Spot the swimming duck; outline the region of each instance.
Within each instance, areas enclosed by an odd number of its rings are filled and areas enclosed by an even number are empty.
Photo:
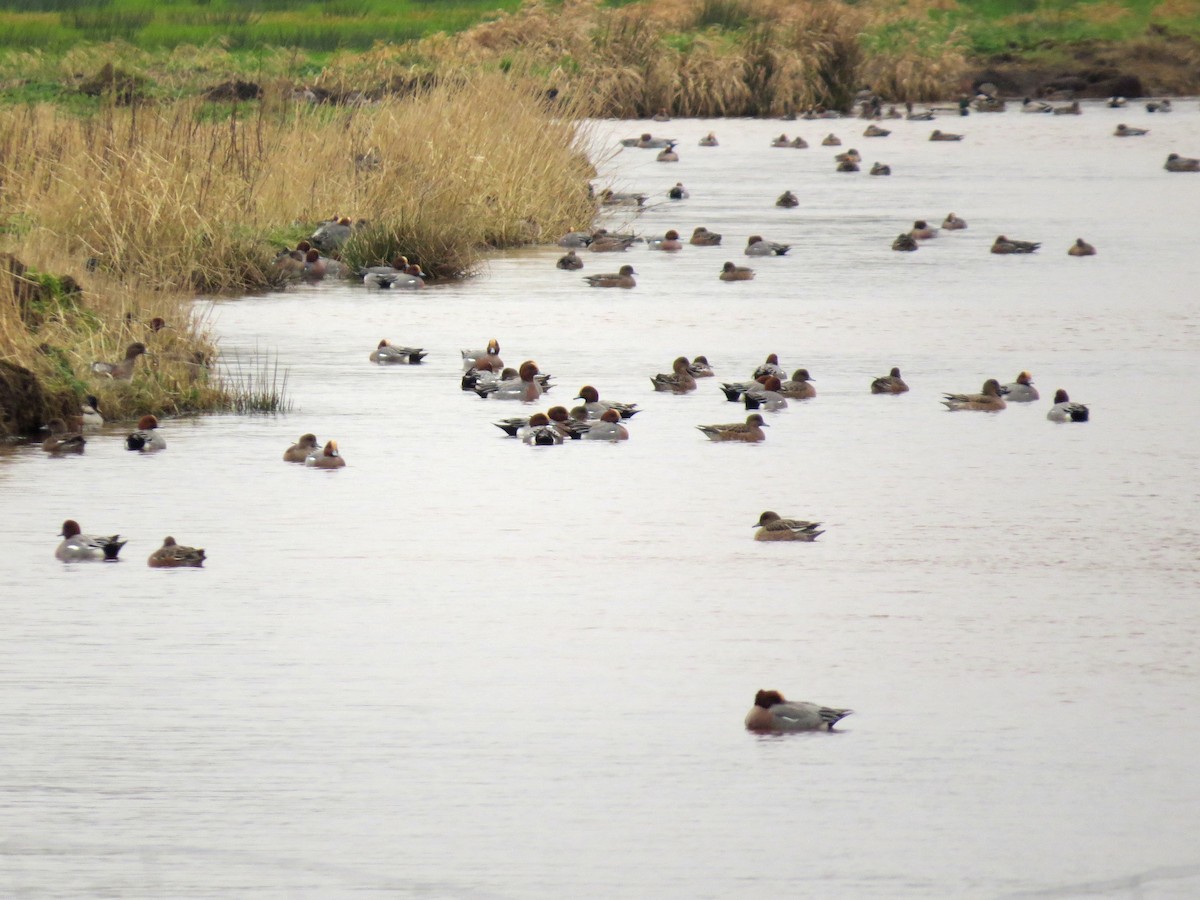
[[[830,708],[807,702],[788,702],[778,691],[758,690],[755,699],[755,704],[746,716],[745,725],[747,730],[760,733],[773,733],[818,731],[832,731],[840,720],[853,712],[849,709]]]
[[[990,252],[994,254],[1027,254],[1035,252],[1040,246],[1040,242],[1032,242],[1015,240],[1011,240],[1002,234],[995,239]]]
[[[752,280],[755,276],[754,270],[749,267],[743,266],[736,266],[731,260],[724,263],[721,273],[719,275],[720,280],[727,281]]]
[[[606,233],[597,232],[588,247],[591,252],[623,252],[635,242],[635,238],[628,236],[613,235]]]
[[[753,527],[759,528],[754,537],[755,541],[793,541],[812,542],[825,532],[819,528],[821,523],[781,517],[773,511],[764,511]]]
[[[306,253],[303,273],[304,277],[310,280],[321,280],[328,274],[336,274],[338,267],[337,261],[322,257],[319,251],[315,248],[311,248]]]
[[[607,273],[587,276],[583,278],[591,287],[600,288],[632,288],[636,286],[636,281],[633,276],[637,274],[631,265],[622,265],[618,273]]]
[[[1021,371],[1013,383],[1006,384],[1001,386],[1001,393],[1007,402],[1030,402],[1038,400],[1040,396],[1033,384],[1031,374],[1026,371]]]
[[[340,454],[336,441],[330,440],[325,445],[322,451],[318,454],[312,454],[306,457],[305,466],[323,469],[334,469],[346,466],[344,458]]]
[[[617,411],[621,418],[630,418],[640,411],[635,403],[624,403],[600,400],[598,391],[594,386],[584,385],[574,399],[580,399],[584,401],[583,407],[589,419],[599,419],[605,411],[612,409]]]
[[[522,402],[535,402],[543,392],[542,386],[536,379],[540,373],[536,364],[531,361],[526,361],[519,367],[517,380],[505,380],[494,383],[477,385],[474,389],[479,396],[485,399],[492,397],[499,400],[518,400]]]
[[[760,442],[766,439],[762,429],[769,426],[765,423],[761,414],[757,413],[751,413],[744,423],[737,423],[714,425],[704,425],[696,426],[706,437],[715,442]]]
[[[789,190],[785,190],[777,199],[774,204],[778,207],[787,208],[793,208],[799,206],[799,200],[795,194]]]
[[[710,132],[699,140],[699,146],[704,147],[714,147],[718,146],[718,140],[713,132]]]
[[[795,371],[790,378],[781,384],[779,391],[783,396],[795,399],[811,399],[817,395],[807,368],[800,368]]]
[[[778,411],[787,408],[788,404],[785,396],[780,392],[782,381],[776,376],[766,376],[757,386],[746,390],[742,395],[743,402],[747,410],[764,408],[770,411]]]
[[[283,454],[283,461],[294,463],[304,463],[309,456],[317,454],[320,450],[320,446],[315,436],[311,432],[301,436],[297,442],[289,447]]]
[[[847,162],[860,163],[862,160],[861,154],[854,148],[850,148],[849,150],[835,155],[834,159],[838,162]]]
[[[709,231],[703,226],[697,226],[694,230],[689,242],[693,245],[700,246],[715,246],[720,245],[722,238],[721,234]]]
[[[592,242],[592,232],[569,232],[561,237],[557,242],[558,246],[571,249],[580,249],[585,248]]]
[[[663,238],[657,238],[651,239],[648,243],[648,249],[671,252],[683,249],[683,245],[676,230],[672,229],[666,232]]]
[[[925,220],[916,220],[910,233],[914,239],[921,240],[934,239],[937,235],[937,229],[930,227]]]
[[[822,146],[840,146],[842,143],[838,137],[832,133],[829,133],[822,141]]]
[[[890,135],[891,131],[880,127],[872,123],[867,126],[863,133],[863,136],[868,137],[885,137]]]
[[[581,439],[583,435],[587,433],[591,426],[587,418],[586,410],[576,406],[578,417],[573,417],[564,406],[555,406],[547,410],[547,415],[551,422],[565,438],[576,440]],[[619,420],[622,414],[613,410]]]
[[[425,284],[425,274],[418,264],[409,264],[404,271],[398,271],[390,273],[370,272],[363,276],[363,282],[368,288],[377,289],[392,289],[413,290],[423,288]]]
[[[757,257],[778,256],[786,255],[791,246],[764,240],[760,235],[753,235],[748,238],[747,246],[744,251],[744,255]]]
[[[517,437],[519,431],[528,425],[530,417],[526,416],[522,417],[508,417],[492,423],[503,431],[510,437]]]
[[[1172,153],[1168,155],[1164,168],[1168,171],[1175,172],[1195,172],[1200,171],[1200,159],[1182,157],[1175,153]]]
[[[342,217],[320,223],[309,239],[314,247],[327,252],[331,252],[339,249],[348,241],[352,234],[353,228],[351,220],[347,217]]]
[[[80,416],[84,430],[93,430],[101,427],[104,423],[104,419],[98,408],[98,399],[93,395],[87,395],[80,409]]]
[[[500,347],[498,341],[494,338],[489,341],[485,350],[461,350],[464,371],[468,371],[472,368],[479,368],[483,363],[487,363],[489,367],[497,371],[503,368],[503,362],[499,355]]]
[[[1165,113],[1172,111],[1171,101],[1168,99],[1152,100],[1146,103],[1146,111],[1152,113],[1156,112]]]
[[[726,397],[729,402],[736,402],[740,400],[747,391],[760,389],[767,378],[772,377],[768,374],[758,376],[754,379],[749,381],[726,383],[721,383],[720,388],[722,392]]]
[[[943,230],[962,230],[968,227],[966,221],[958,217],[951,211],[944,220],[941,226]]]
[[[609,409],[602,414],[599,422],[591,426],[582,437],[586,440],[593,440],[616,441],[627,440],[629,436],[628,429],[621,424],[621,415],[614,409]]]
[[[369,355],[369,360],[379,364],[400,364],[413,365],[420,364],[427,354],[423,349],[397,346],[391,344],[384,338]]]
[[[601,195],[601,204],[605,206],[642,206],[648,198],[645,194],[630,192],[615,192],[610,189],[606,189]]]
[[[673,139],[655,138],[649,133],[643,133],[638,138],[623,139],[620,143],[624,146],[634,147],[642,149],[654,149],[663,148],[676,143]]]
[[[667,122],[671,120],[666,108],[661,106],[659,110],[651,119],[656,122]]]
[[[1107,105],[1110,108],[1121,108],[1125,107],[1127,102],[1124,97],[1114,96],[1109,98]]]
[[[62,453],[67,452],[82,453],[87,442],[81,433],[69,432],[64,421],[56,418],[47,423],[47,429],[50,433],[42,443],[42,449],[47,452],[54,453]]]
[[[779,359],[777,353],[771,353],[766,358],[763,364],[759,365],[754,371],[752,375],[753,380],[765,376],[775,376],[781,379],[786,378],[786,372],[779,363]]]
[[[690,195],[681,182],[677,182],[673,187],[668,190],[668,198],[672,200],[678,200],[687,199]]]
[[[860,171],[860,167],[857,162],[848,159],[837,162],[836,171],[839,172],[846,172],[851,173]]]
[[[1089,414],[1088,407],[1083,404],[1071,402],[1067,393],[1064,389],[1057,389],[1054,399],[1054,404],[1047,414],[1047,419],[1056,422],[1088,422]]]
[[[76,561],[93,560],[116,561],[121,548],[126,542],[119,539],[120,535],[102,536],[82,534],[79,524],[74,520],[65,520],[60,535],[63,539],[55,551],[56,558],[65,561]]]
[[[908,232],[900,234],[892,243],[891,247],[893,251],[909,252],[919,250],[919,246],[915,238]]]
[[[1071,245],[1068,250],[1068,255],[1077,257],[1096,255],[1096,251],[1095,247],[1081,238],[1077,238],[1074,244]]]
[[[665,163],[678,162],[680,157],[674,148],[673,143],[659,152],[656,157],[656,161]]]
[[[131,380],[137,358],[147,352],[146,346],[140,342],[134,342],[127,347],[125,358],[117,363],[99,362],[92,362],[90,369],[93,374],[107,377],[117,380]]]
[[[1002,396],[999,382],[995,379],[989,379],[984,383],[981,394],[956,394],[946,393],[942,402],[950,411],[966,410],[997,411],[1006,409],[1006,403]]]
[[[770,146],[774,148],[786,148],[790,146],[790,140],[785,133],[781,133],[779,136],[773,139]]]
[[[790,148],[801,149],[807,149],[809,145],[802,136],[796,136],[790,143]]]
[[[536,413],[530,417],[527,425],[518,432],[518,436],[523,443],[533,446],[543,446],[562,445],[563,437],[561,433],[551,422],[548,416],[544,413]]]
[[[931,134],[929,140],[932,141],[960,141],[964,138],[962,134],[947,133],[936,129]]]
[[[578,270],[583,268],[583,261],[578,256],[575,250],[571,249],[564,255],[557,260],[556,267],[565,270]]]
[[[1122,137],[1129,136],[1142,136],[1148,133],[1148,129],[1130,127],[1124,124],[1118,124],[1114,132],[1114,136]]]
[[[697,355],[687,369],[694,378],[709,377],[714,377],[715,373],[705,355]]]
[[[1053,109],[1050,104],[1040,100],[1036,100],[1026,97],[1023,101],[1021,111],[1025,113],[1052,113]]]
[[[911,121],[933,121],[935,117],[933,110],[915,111],[909,110],[905,115],[905,119]]]
[[[159,423],[156,417],[152,415],[145,415],[139,419],[136,430],[128,435],[126,439],[126,448],[131,451],[146,452],[158,451],[166,448],[166,441],[157,430]]]
[[[204,549],[178,545],[173,537],[167,536],[164,540],[162,547],[152,553],[148,560],[149,567],[202,567],[206,557]]]
[[[661,373],[650,377],[655,391],[682,394],[690,392],[696,389],[696,381],[689,371],[689,362],[686,357],[679,357],[672,364],[672,373]]]
[[[875,176],[891,176],[891,171],[890,166],[876,162],[872,166],[869,174]]]
[[[1076,100],[1065,106],[1055,106],[1052,111],[1054,115],[1081,115],[1082,111],[1079,102]]]
[[[899,394],[909,391],[909,388],[902,378],[898,367],[893,367],[889,375],[876,378],[871,382],[871,394]]]
[[[407,257],[403,255],[396,255],[389,264],[380,263],[372,266],[359,268],[356,273],[361,280],[370,274],[389,275],[404,274],[409,266],[409,261]]]

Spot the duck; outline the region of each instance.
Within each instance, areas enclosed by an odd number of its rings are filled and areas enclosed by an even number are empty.
[[[519,431],[517,436],[523,443],[533,446],[544,446],[561,445],[563,441],[563,435],[545,413],[536,413],[530,417],[527,425]]]
[[[1022,113],[1052,113],[1053,107],[1047,102],[1026,97],[1023,101],[1021,109]]]
[[[1118,124],[1114,132],[1114,136],[1120,137],[1133,136],[1143,136],[1148,134],[1148,129],[1133,127],[1128,126],[1124,124]]]
[[[1074,256],[1079,257],[1096,255],[1096,251],[1095,247],[1081,238],[1077,238],[1075,242],[1070,246],[1067,252],[1069,256]]]
[[[1002,395],[1001,387],[997,379],[988,379],[983,385],[981,393],[975,394],[956,394],[946,393],[942,402],[950,411],[966,410],[997,411],[1005,409],[1007,405]]]
[[[557,240],[557,245],[567,249],[582,249],[587,247],[592,241],[592,232],[573,231],[565,234]]]
[[[715,147],[719,145],[718,139],[713,132],[710,132],[699,140],[699,146],[704,147]]]
[[[958,217],[954,212],[948,213],[941,226],[942,230],[965,230],[968,226],[966,221]]]
[[[680,240],[679,234],[676,230],[672,229],[667,231],[663,237],[651,239],[648,243],[648,249],[670,252],[682,250],[684,246]]]
[[[798,206],[800,201],[796,195],[789,190],[785,190],[775,201],[775,206],[783,208],[793,208]]]
[[[915,111],[909,110],[905,115],[905,119],[911,121],[933,121],[935,117],[933,110]]]
[[[929,226],[926,220],[916,220],[910,233],[915,240],[926,240],[935,238],[937,235],[937,229]]]
[[[330,440],[324,446],[323,450],[319,453],[310,454],[305,460],[306,467],[325,469],[337,469],[345,466],[346,462],[340,454],[336,440]]]
[[[608,273],[586,276],[584,278],[588,285],[595,288],[622,288],[629,289],[636,286],[636,281],[633,276],[637,274],[631,265],[623,265],[617,273]]]
[[[869,174],[875,176],[890,176],[892,173],[889,165],[875,162],[870,170]]]
[[[712,232],[703,226],[697,226],[694,230],[689,242],[693,245],[698,246],[719,246],[723,236],[719,233]]]
[[[1055,106],[1052,111],[1054,115],[1081,115],[1082,111],[1080,103],[1076,100],[1065,106]]]
[[[860,171],[860,167],[857,162],[850,159],[845,159],[837,163],[836,170],[838,172],[843,172],[852,173]]]
[[[587,418],[586,410],[576,406],[578,417],[573,417],[564,406],[555,406],[547,410],[547,415],[551,422],[565,438],[576,440],[580,439],[587,433],[591,426]],[[620,412],[616,412],[618,420],[621,416]]]
[[[800,368],[793,372],[791,378],[781,384],[779,391],[784,397],[801,400],[813,398],[817,395],[807,368]]]
[[[890,130],[882,128],[873,123],[867,126],[863,133],[863,137],[887,137],[891,132]]]
[[[1070,401],[1067,391],[1063,389],[1058,389],[1055,394],[1053,405],[1047,414],[1047,420],[1060,423],[1067,422],[1087,422],[1089,417],[1089,411],[1086,405]]]
[[[104,419],[98,408],[99,402],[97,396],[88,394],[85,398],[85,402],[80,406],[80,416],[82,427],[85,431],[98,429],[104,425]]]
[[[590,252],[623,252],[636,241],[634,237],[597,232],[588,246]]]
[[[50,432],[42,444],[42,450],[51,453],[62,453],[67,452],[82,453],[87,441],[81,433],[69,432],[63,419],[57,418],[47,422],[46,428]]]
[[[659,138],[654,138],[651,133],[643,133],[638,138],[626,139],[621,141],[621,145],[636,147],[640,149],[653,149],[664,148],[677,142],[671,139]]]
[[[753,413],[747,417],[744,423],[736,423],[713,425],[702,425],[696,426],[704,435],[714,442],[742,442],[753,443],[765,440],[765,435],[761,429],[768,427],[760,413]]]
[[[147,352],[146,345],[138,341],[127,346],[125,357],[121,361],[113,363],[98,361],[91,364],[90,369],[93,374],[118,380],[131,380],[137,358]]]
[[[1165,113],[1173,111],[1170,99],[1163,99],[1161,100],[1150,100],[1145,105],[1147,112],[1153,113],[1156,112]]]
[[[761,389],[766,379],[773,376],[768,374],[764,374],[752,380],[741,382],[721,383],[719,387],[729,402],[736,402],[742,399],[743,395],[748,391]]]
[[[601,204],[605,206],[634,206],[641,207],[648,198],[645,194],[634,192],[615,192],[610,189],[606,189],[601,195]]]
[[[306,433],[299,438],[297,442],[284,451],[283,461],[293,463],[304,463],[309,456],[317,454],[320,450],[320,446],[314,434]]]
[[[906,252],[915,251],[919,249],[918,243],[911,233],[905,232],[899,235],[892,243],[891,247],[893,251]]]
[[[1011,240],[1003,235],[999,235],[995,240],[991,248],[990,252],[994,254],[1029,254],[1035,252],[1040,246],[1040,242],[1032,242],[1015,240]]]
[[[759,690],[756,695],[754,705],[745,718],[745,726],[748,731],[768,734],[815,731],[833,731],[836,724],[842,719],[851,714],[854,710],[831,708],[808,702],[787,702],[779,691],[771,690]]]
[[[285,247],[276,255],[273,264],[283,278],[295,280],[302,276],[305,265],[304,252]]]
[[[791,541],[812,542],[825,532],[819,528],[822,523],[782,517],[774,511],[764,511],[754,525],[758,530],[753,538],[757,541]]]
[[[380,263],[376,265],[366,267],[362,267],[357,270],[356,275],[361,279],[365,279],[367,275],[375,274],[378,275],[395,275],[405,273],[409,265],[409,261],[407,257],[403,255],[396,255],[389,264]]]
[[[779,411],[788,407],[787,398],[780,391],[782,382],[777,376],[767,376],[755,387],[750,388],[743,392],[742,397],[746,410],[764,408],[770,411]]]
[[[696,381],[689,371],[689,362],[686,357],[679,357],[672,363],[672,373],[661,373],[650,377],[655,391],[682,394],[695,390],[697,386]]]
[[[774,148],[789,148],[791,143],[785,132],[780,134],[780,135],[772,140],[770,146]]]
[[[493,370],[501,370],[504,365],[499,355],[500,347],[498,340],[493,338],[489,340],[485,350],[461,350],[464,371],[468,371],[472,368],[480,368],[483,363],[487,363]]]
[[[1114,96],[1109,98],[1107,105],[1110,108],[1122,108],[1126,106],[1126,98],[1118,96]]]
[[[806,149],[810,146],[802,136],[796,136],[789,144],[790,147],[796,149]]]
[[[1200,159],[1182,157],[1176,153],[1172,153],[1168,155],[1164,168],[1168,171],[1175,172],[1196,172],[1200,171]]]
[[[519,368],[516,379],[477,385],[474,390],[482,398],[493,397],[498,400],[517,400],[521,402],[535,402],[543,392],[543,387],[536,379],[540,373],[536,363],[526,360]]]
[[[394,364],[415,365],[420,364],[428,353],[421,348],[402,347],[390,344],[388,340],[382,339],[376,348],[369,355],[369,361],[381,364]]]
[[[667,122],[671,121],[670,117],[665,107],[660,107],[659,111],[651,119],[656,122]]]
[[[822,141],[822,146],[841,146],[842,143],[838,137],[834,134],[830,132]]]
[[[664,163],[679,162],[679,156],[674,147],[673,143],[660,151],[656,156],[656,161]]]
[[[528,425],[530,417],[525,416],[521,417],[507,417],[493,423],[498,428],[505,432],[509,437],[517,437],[519,431]]]
[[[669,199],[674,200],[679,200],[688,199],[690,194],[681,182],[677,182],[673,187],[668,190],[667,194]]]
[[[960,141],[964,138],[962,134],[948,133],[936,129],[932,131],[929,140],[932,141]]]
[[[748,239],[747,245],[744,251],[744,255],[757,257],[780,256],[785,255],[791,246],[764,240],[760,235],[751,235]]]
[[[202,567],[206,557],[204,549],[179,545],[172,536],[166,536],[162,546],[148,557],[148,567],[165,567],[169,568],[188,567]]]
[[[119,551],[128,542],[120,540],[120,535],[102,536],[82,534],[79,524],[74,520],[68,519],[63,523],[60,535],[63,539],[55,551],[56,558],[63,561],[77,561],[94,560],[113,561],[117,560]]]
[[[897,394],[908,392],[909,388],[902,378],[899,367],[893,367],[888,375],[875,378],[871,383],[870,389],[872,394]]]
[[[599,422],[589,427],[587,431],[581,437],[586,440],[620,441],[629,439],[628,429],[621,423],[621,415],[614,409],[608,409],[601,416]]]
[[[1013,383],[1006,384],[1001,386],[1001,392],[1005,400],[1009,402],[1031,402],[1039,399],[1040,395],[1033,383],[1031,374],[1027,371],[1021,371]]]
[[[415,290],[425,287],[425,274],[419,264],[408,264],[403,271],[397,271],[388,273],[380,272],[369,272],[363,276],[363,282],[370,289],[390,289]]]
[[[722,270],[719,274],[720,280],[729,282],[734,281],[751,280],[755,277],[755,273],[752,268],[744,266],[738,266],[730,261],[726,261],[723,265]]]
[[[695,378],[710,377],[714,377],[715,373],[706,356],[702,355],[697,355],[693,359],[688,368],[689,373]]]
[[[765,359],[764,363],[758,366],[751,375],[754,380],[764,376],[775,376],[783,380],[786,376],[786,372],[779,363],[779,359],[777,353],[770,353]]]
[[[347,217],[340,217],[320,223],[309,239],[314,247],[329,252],[340,249],[351,237],[353,230],[351,219]]]
[[[563,270],[578,270],[583,268],[584,264],[582,260],[577,254],[575,250],[571,249],[557,260],[556,267]]]
[[[850,148],[849,150],[835,155],[835,161],[840,162],[846,162],[861,163],[862,159],[861,155],[855,148]]]
[[[579,399],[584,401],[583,407],[588,419],[599,419],[608,409],[616,410],[621,418],[628,419],[640,411],[635,403],[624,403],[600,400],[598,391],[594,386],[584,385],[574,399]]]
[[[327,274],[331,274],[331,263],[338,262],[321,256],[320,251],[315,248],[311,248],[306,252],[303,273],[304,277],[311,280],[319,280],[324,278]]]
[[[165,440],[158,431],[159,422],[154,415],[145,415],[140,418],[137,424],[137,429],[126,437],[126,449],[131,451],[146,452],[152,452],[162,450],[166,448]]]

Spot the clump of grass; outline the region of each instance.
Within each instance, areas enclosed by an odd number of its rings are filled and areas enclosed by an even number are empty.
[[[222,369],[217,378],[221,388],[228,398],[228,408],[239,413],[279,414],[289,412],[293,406],[287,396],[288,370],[280,368],[277,355],[256,351],[247,360],[237,353],[222,355],[221,361]]]

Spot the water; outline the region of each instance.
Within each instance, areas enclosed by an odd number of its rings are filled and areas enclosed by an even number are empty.
[[[862,122],[703,121],[595,123],[598,149],[645,130],[679,138],[680,164],[656,164],[652,150],[597,154],[613,186],[651,193],[652,207],[628,223],[646,235],[703,224],[726,235],[724,248],[584,256],[584,273],[558,272],[551,246],[497,257],[477,280],[401,295],[333,284],[217,303],[213,315],[227,355],[272,351],[290,371],[291,415],[165,421],[166,452],[142,458],[122,449],[120,424],[91,441],[83,458],[55,460],[24,446],[0,456],[4,582],[0,644],[0,894],[17,897],[1104,897],[1183,898],[1200,894],[1198,663],[1197,425],[1186,398],[1200,359],[1193,229],[1200,177],[1164,173],[1165,154],[1200,155],[1200,120],[1190,102],[1170,117],[1088,106],[1082,118],[984,114],[934,123],[968,135],[962,144],[927,143],[930,123],[895,122],[889,139],[861,139]],[[548,401],[565,404],[587,382],[607,398],[641,404],[628,443],[529,449],[489,424],[527,410],[458,391],[459,351],[496,336],[510,365],[532,357],[556,379]],[[763,445],[710,445],[692,426],[745,418],[709,381],[684,398],[651,393],[648,378],[680,355],[708,354],[722,380],[742,380],[770,351],[816,378],[818,398],[773,415]],[[740,726],[757,688],[856,710],[838,734],[756,738]],[[941,391],[976,391],[987,376],[1008,381],[1029,368],[1044,400],[992,415],[943,411]],[[55,534],[64,518],[130,538],[119,565],[57,563]],[[766,508],[824,522],[828,532],[813,545],[755,544],[752,525]],[[281,463],[280,453],[305,430],[338,441],[349,466],[332,474]],[[210,552],[205,570],[148,570],[143,561],[167,533]],[[887,247],[917,217],[937,223],[952,209],[971,224],[903,255]],[[381,337],[430,350],[424,367],[378,369],[366,357]],[[819,139],[831,129],[865,154],[864,174],[837,174]],[[1093,409],[1088,425],[1051,425],[1044,415],[1058,386]],[[630,262],[639,272],[636,290],[590,290],[579,277]],[[750,232],[795,246],[787,258],[746,261],[739,251]],[[898,364],[913,390],[902,397],[871,397],[868,382]],[[996,233],[1044,243],[1033,257],[997,257],[986,252]],[[724,285],[715,277],[726,258],[755,267],[755,282]],[[769,149],[780,130],[805,135],[811,150]],[[1109,138],[1118,120],[1153,128],[1146,138]],[[1095,259],[1065,256],[1079,235],[1099,247]],[[772,206],[785,187],[801,196],[798,210]],[[891,179],[865,175],[875,158],[892,164]],[[664,193],[679,180],[692,198],[671,204]],[[695,146],[711,128],[722,146]]]

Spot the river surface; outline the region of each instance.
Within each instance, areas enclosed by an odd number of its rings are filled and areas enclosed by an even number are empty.
[[[584,273],[556,271],[552,245],[495,257],[476,279],[408,294],[329,284],[205,305],[227,359],[278,355],[295,409],[283,416],[219,416],[163,422],[167,451],[144,457],[122,449],[128,422],[95,435],[82,458],[53,459],[31,446],[0,454],[0,538],[4,546],[0,672],[0,895],[14,897],[817,898],[1193,898],[1200,894],[1200,426],[1191,396],[1200,362],[1196,234],[1200,176],[1164,172],[1166,153],[1200,156],[1200,116],[1192,100],[1166,116],[1086,105],[1084,116],[983,115],[891,124],[888,139],[862,139],[863,121],[593,122],[601,182],[651,195],[644,213],[619,208],[605,221],[649,235],[703,225],[726,236],[724,247],[583,255]],[[532,357],[556,383],[542,409],[594,384],[603,398],[640,404],[627,443],[528,448],[490,424],[532,410],[459,391],[460,352],[494,337],[509,365]],[[743,420],[714,382],[746,379],[769,352],[813,374],[818,397],[772,414],[764,444],[710,444],[693,426]],[[856,711],[836,733],[760,738],[741,725],[759,688]],[[941,392],[975,392],[989,376],[1007,382],[1029,369],[1043,399],[994,414],[945,411]],[[52,556],[62,520],[129,538],[119,564],[61,564]],[[764,509],[825,523],[815,544],[755,543],[753,526]],[[338,442],[348,467],[328,473],[281,462],[282,450],[306,431]],[[705,353],[719,374],[687,397],[653,393],[648,376]],[[204,570],[149,570],[144,560],[166,534],[209,551]],[[901,255],[888,247],[918,217],[938,224],[951,209],[970,224]],[[366,356],[382,337],[429,350],[422,367],[376,368]],[[1092,408],[1088,424],[1053,425],[1044,416],[1056,387]],[[626,264],[638,270],[635,290],[591,290],[580,277]],[[646,131],[679,139],[679,163],[616,141]],[[862,174],[835,174],[828,131],[865,155]],[[784,258],[745,260],[740,251],[753,232],[794,247]],[[899,397],[870,395],[869,381],[898,365],[913,390]],[[1030,257],[989,254],[998,233],[1044,244]],[[754,266],[757,280],[726,285],[716,278],[725,259]],[[810,150],[769,148],[778,132],[806,137]],[[1111,138],[1117,121],[1152,128],[1145,138]],[[962,143],[928,143],[932,127],[966,133]],[[1065,255],[1077,236],[1099,248],[1093,259]],[[796,210],[772,205],[786,187],[802,199]],[[875,159],[893,166],[890,179],[865,174]],[[691,198],[665,199],[678,180]],[[696,146],[711,129],[721,146]]]

